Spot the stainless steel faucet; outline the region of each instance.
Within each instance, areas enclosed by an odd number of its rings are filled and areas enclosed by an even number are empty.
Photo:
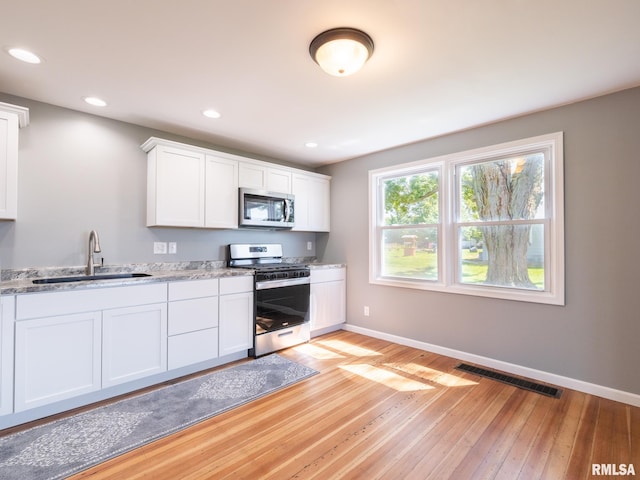
[[[102,265],[99,263],[94,263],[93,253],[100,253],[101,249],[98,235],[96,230],[92,230],[89,235],[88,257],[87,262],[86,270],[85,271],[87,275],[95,275],[95,267]]]

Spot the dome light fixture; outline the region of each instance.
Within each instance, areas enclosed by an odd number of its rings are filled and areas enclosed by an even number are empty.
[[[372,38],[363,31],[346,27],[341,27],[328,30],[316,36],[312,41],[309,47],[309,52],[312,58],[326,73],[336,76],[347,76],[359,71],[373,53],[374,45]]]

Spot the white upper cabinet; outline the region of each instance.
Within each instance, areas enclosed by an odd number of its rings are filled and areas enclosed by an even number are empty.
[[[239,164],[239,186],[243,188],[250,188],[280,193],[292,193],[292,174],[290,169],[274,167],[267,164],[241,161]]]
[[[147,203],[147,226],[162,226],[212,228],[238,228],[238,157],[152,137],[143,144],[142,148],[148,154]]]
[[[309,173],[297,172],[293,174],[292,183],[292,192],[295,197],[295,226],[292,230],[301,231],[329,232],[330,228],[330,177]]]
[[[147,226],[163,226],[232,229],[238,228],[239,188],[248,188],[295,195],[295,230],[329,232],[329,211],[330,177],[248,158],[157,138],[151,137],[141,147],[148,155],[147,200]]]
[[[158,145],[148,153],[147,224],[151,226],[204,227],[205,215],[205,154],[163,145]]]
[[[18,163],[18,137],[19,128],[28,125],[29,122],[28,109],[4,103],[0,103],[0,220],[15,220],[17,216]]]
[[[217,155],[207,154],[205,171],[206,175],[205,214],[205,226],[209,228],[238,228],[238,161]]]

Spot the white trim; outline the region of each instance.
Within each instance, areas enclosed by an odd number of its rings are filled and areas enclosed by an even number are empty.
[[[29,125],[29,109],[25,107],[0,102],[0,110],[17,115],[20,129]]]
[[[431,344],[353,325],[346,324],[342,326],[344,330],[372,337],[446,356],[474,363],[486,367],[492,368],[513,374],[574,390],[630,405],[640,408],[640,395],[611,388],[547,372],[461,351]]]

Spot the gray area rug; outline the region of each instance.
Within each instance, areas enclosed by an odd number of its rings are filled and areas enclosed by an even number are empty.
[[[162,388],[157,390],[0,438],[0,480],[50,480],[64,478],[145,444],[304,379],[319,372],[273,354],[255,360]]]

